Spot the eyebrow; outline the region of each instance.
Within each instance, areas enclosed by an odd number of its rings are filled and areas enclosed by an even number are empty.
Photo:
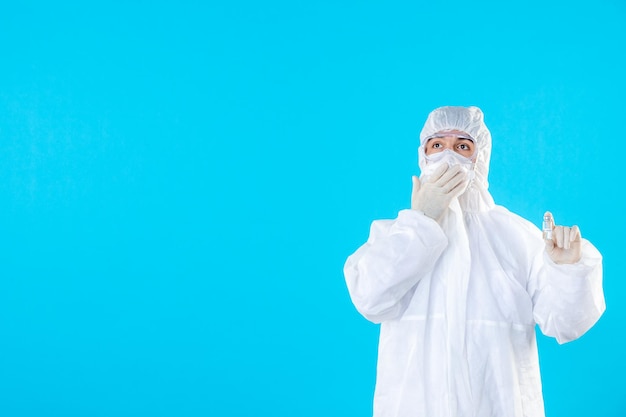
[[[439,138],[448,137],[450,136],[455,137],[459,139],[467,139],[472,141],[473,143],[474,139],[471,135],[463,132],[458,132],[458,133],[450,131],[440,131],[426,138],[429,140],[435,138]]]
[[[475,145],[475,142],[472,140],[473,139],[456,137],[456,140],[461,141],[466,141],[471,143]],[[437,139],[443,139],[443,137],[433,137],[427,141],[427,144],[432,143],[436,143],[437,141]]]

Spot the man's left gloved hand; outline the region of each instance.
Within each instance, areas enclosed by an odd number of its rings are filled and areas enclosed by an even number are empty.
[[[569,227],[563,226],[554,226],[554,220],[551,212],[546,212],[543,217],[552,224],[552,235],[551,239],[544,235],[544,239],[546,244],[546,251],[552,261],[558,264],[572,264],[578,262],[581,258],[582,254],[581,245],[581,235],[578,226]]]

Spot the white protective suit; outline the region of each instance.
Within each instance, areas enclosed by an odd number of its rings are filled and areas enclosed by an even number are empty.
[[[429,116],[420,136],[419,161],[423,172],[425,139],[436,132],[455,129],[466,132],[474,138],[477,149],[474,179],[463,195],[453,201],[440,223],[415,210],[401,210],[396,219],[373,221],[367,242],[346,260],[344,272],[351,299],[359,312],[373,323],[381,323],[374,407],[374,417],[541,417],[544,413],[535,331],[536,323],[543,333],[563,343],[576,339],[594,325],[606,308],[602,288],[602,257],[595,247],[582,239],[582,259],[576,264],[555,264],[546,253],[541,231],[528,221],[495,204],[488,191],[487,175],[491,148],[490,134],[477,107],[445,107],[434,110]]]

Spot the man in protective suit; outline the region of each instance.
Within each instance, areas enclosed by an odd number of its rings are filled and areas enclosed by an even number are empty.
[[[491,147],[491,137],[478,107],[442,107],[431,112],[420,135],[419,158],[421,178],[413,177],[411,209],[400,211],[396,219],[373,221],[367,242],[346,260],[344,272],[351,299],[359,312],[373,323],[381,323],[374,407],[374,417],[544,417],[544,412],[535,331],[536,323],[543,333],[564,343],[578,338],[594,325],[606,308],[602,288],[602,258],[596,248],[581,236],[577,227],[554,226],[551,213],[544,214],[553,231],[542,232],[528,221],[495,204],[489,192],[487,179]]]

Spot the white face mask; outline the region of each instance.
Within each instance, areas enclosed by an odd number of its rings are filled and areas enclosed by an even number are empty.
[[[429,155],[425,155],[426,164],[422,173],[421,178],[423,179],[431,175],[439,167],[443,164],[447,164],[450,168],[455,165],[460,165],[467,174],[470,181],[474,178],[475,174],[474,169],[474,164],[471,159],[465,157],[449,149]]]

